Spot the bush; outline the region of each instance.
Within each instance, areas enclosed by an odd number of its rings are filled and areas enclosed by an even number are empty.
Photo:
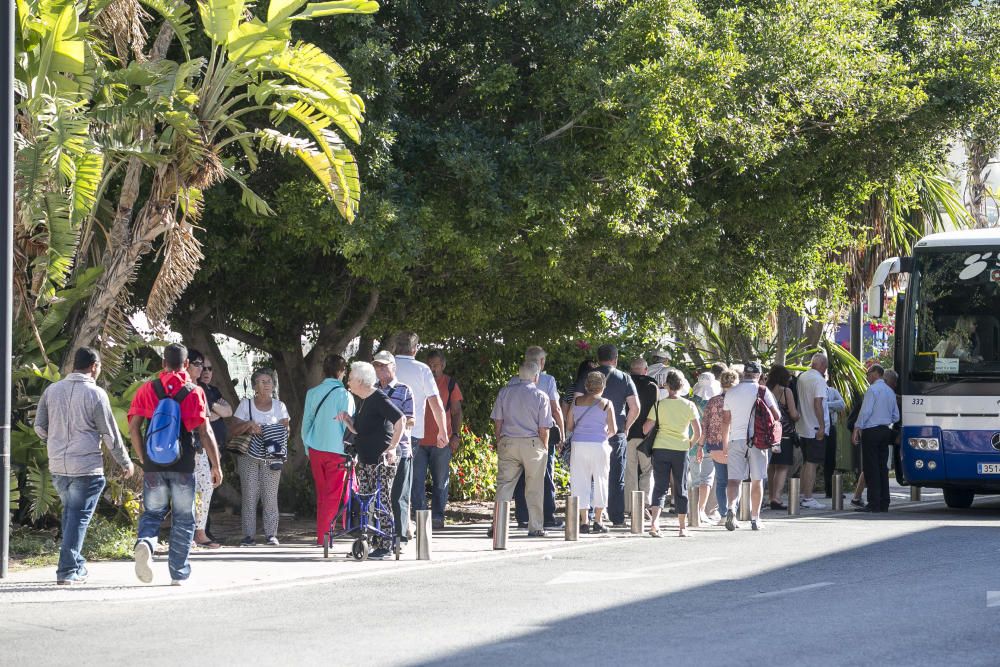
[[[497,456],[492,435],[477,436],[467,426],[463,426],[461,434],[461,445],[456,455],[452,457],[449,490],[449,500],[479,500],[492,499],[496,493]]]
[[[137,535],[134,527],[96,513],[89,527],[84,546],[84,556],[89,560],[127,560],[131,558]],[[54,566],[58,561],[60,542],[56,529],[38,530],[25,526],[14,528],[11,534],[10,549],[12,558],[22,561],[24,565],[31,567]]]

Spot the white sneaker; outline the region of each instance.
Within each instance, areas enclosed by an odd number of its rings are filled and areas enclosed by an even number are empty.
[[[814,498],[803,498],[800,502],[800,507],[808,509],[821,510],[826,508],[825,506]]]
[[[699,515],[699,520],[701,524],[706,525],[711,524],[711,519],[706,513],[702,512]]]
[[[718,524],[723,518],[717,510],[708,515],[709,522],[712,523]]]
[[[144,541],[139,541],[134,549],[135,574],[140,581],[147,584],[152,582],[153,578],[153,572],[151,568],[152,554],[148,544]]]

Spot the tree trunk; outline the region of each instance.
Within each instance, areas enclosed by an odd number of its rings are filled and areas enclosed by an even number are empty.
[[[985,228],[989,226],[987,215],[988,191],[988,185],[986,181],[986,170],[992,158],[992,146],[982,137],[973,132],[967,138],[965,143],[967,152],[967,165],[966,206],[970,214],[975,219],[975,228]]]

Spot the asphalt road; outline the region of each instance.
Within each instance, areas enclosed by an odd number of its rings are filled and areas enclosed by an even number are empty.
[[[765,531],[702,529],[692,539],[613,536],[587,537],[573,546],[552,538],[552,546],[521,555],[500,553],[477,561],[365,572],[331,581],[259,591],[234,591],[176,600],[0,605],[0,665],[178,664],[481,665],[606,665],[610,664],[769,665],[999,665],[1000,653],[1000,500],[984,499],[969,511],[952,511],[935,502],[873,518],[849,514],[767,521]]]

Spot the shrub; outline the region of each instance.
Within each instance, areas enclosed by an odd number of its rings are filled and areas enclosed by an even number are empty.
[[[467,426],[463,426],[461,434],[461,447],[451,461],[451,469],[449,491],[449,500],[477,500],[492,499],[496,492],[497,456],[492,435],[477,436]]]

